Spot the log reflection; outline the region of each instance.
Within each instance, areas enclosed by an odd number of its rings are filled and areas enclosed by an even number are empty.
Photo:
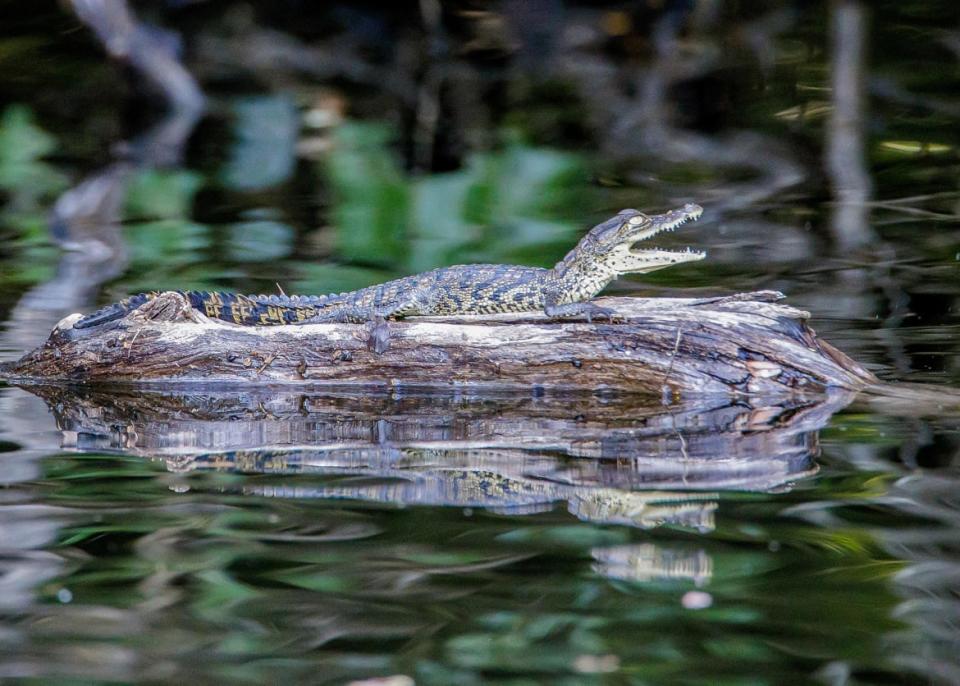
[[[648,528],[668,524],[704,531],[712,529],[718,490],[771,491],[816,472],[817,430],[850,399],[846,395],[751,404],[724,400],[671,407],[589,397],[495,398],[418,395],[402,397],[287,393],[111,393],[38,386],[28,389],[46,399],[63,434],[64,447],[85,451],[120,452],[163,460],[168,470],[180,473],[223,471],[251,476],[227,487],[243,494],[290,498],[348,499],[402,505],[455,506],[521,514],[551,509],[559,502],[581,520]]]

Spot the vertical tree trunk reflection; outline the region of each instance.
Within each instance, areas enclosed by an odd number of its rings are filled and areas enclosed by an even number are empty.
[[[868,224],[869,214],[867,204],[872,192],[872,183],[865,164],[865,147],[866,11],[862,3],[855,0],[834,0],[831,4],[830,38],[832,55],[831,68],[831,85],[833,104],[828,124],[825,161],[836,203],[831,222],[831,230],[838,250],[855,249],[872,241],[873,233]]]

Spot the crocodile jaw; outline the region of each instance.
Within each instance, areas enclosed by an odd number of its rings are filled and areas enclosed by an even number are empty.
[[[667,231],[672,231],[688,221],[694,221],[702,215],[702,208],[694,204],[688,204],[683,207],[666,213],[649,217],[638,216],[628,220],[628,224],[636,226],[638,230],[629,234],[629,239],[612,249],[607,260],[609,266],[619,274],[634,273],[646,273],[682,263],[703,260],[706,256],[705,252],[688,249],[674,251],[656,248],[644,249],[633,249],[634,244]]]
[[[682,207],[663,214],[648,216],[640,214],[627,220],[626,224],[637,229],[626,234],[630,241],[634,243],[639,241],[646,240],[665,231],[672,231],[689,221],[696,221],[703,214],[703,209],[699,205],[688,203]]]
[[[658,249],[632,250],[628,247],[615,248],[608,262],[618,274],[635,273],[646,273],[683,263],[702,260],[706,257],[706,253],[689,249],[675,251]]]

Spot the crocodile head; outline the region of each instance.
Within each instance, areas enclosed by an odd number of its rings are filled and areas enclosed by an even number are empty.
[[[695,204],[686,204],[681,208],[657,215],[647,215],[636,210],[623,210],[615,217],[597,226],[588,233],[577,247],[598,266],[616,275],[631,273],[647,273],[677,264],[704,259],[707,253],[690,249],[680,250],[670,250],[655,248],[640,249],[634,248],[635,244],[667,231],[672,231],[688,221],[698,219],[702,213],[702,208]]]

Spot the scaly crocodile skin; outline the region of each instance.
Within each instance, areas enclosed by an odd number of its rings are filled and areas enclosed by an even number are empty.
[[[699,217],[703,210],[699,206],[690,204],[664,214],[648,216],[636,210],[625,210],[593,228],[561,262],[551,269],[491,264],[449,266],[345,293],[322,296],[250,295],[193,291],[183,292],[194,308],[213,318],[241,325],[282,325],[324,322],[364,322],[382,318],[395,318],[419,315],[452,315],[542,311],[551,316],[611,316],[607,310],[587,302],[618,276],[628,273],[645,273],[684,262],[702,259],[706,254],[697,251],[633,250],[634,244]],[[88,328],[116,320],[159,295],[156,291],[132,296],[80,319],[73,328]]]

